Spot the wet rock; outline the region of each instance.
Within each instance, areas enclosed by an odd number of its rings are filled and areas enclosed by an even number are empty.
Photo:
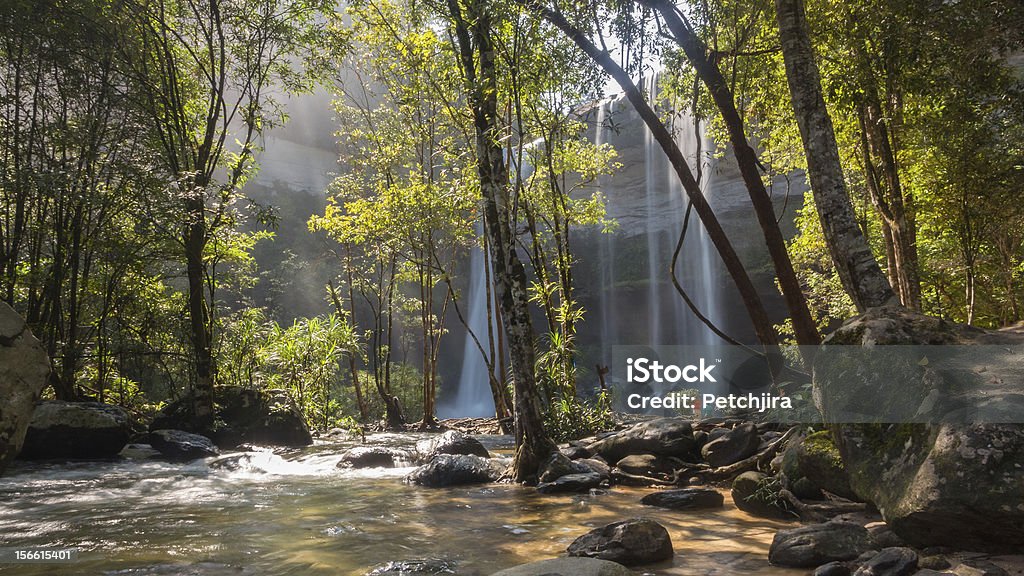
[[[674,553],[670,537],[666,529],[656,522],[646,519],[631,519],[606,525],[591,531],[575,540],[567,549],[569,556],[596,558],[620,563],[626,566],[653,563],[673,558]]]
[[[692,453],[695,445],[691,423],[681,418],[661,418],[639,423],[627,429],[605,437],[587,448],[600,455],[608,462],[616,462],[632,454],[652,454],[660,456],[684,457]]]
[[[779,531],[775,536],[769,550],[769,563],[780,566],[806,568],[817,566],[834,561],[843,561],[855,559],[870,547],[866,529],[857,524],[842,522],[828,522],[828,523],[809,525],[793,529]]]
[[[945,557],[937,555],[931,555],[927,556],[920,556],[918,564],[920,569],[943,570],[951,567],[950,562]]]
[[[615,466],[622,471],[628,474],[663,479],[667,479],[671,478],[674,471],[672,462],[668,461],[665,457],[660,457],[650,454],[634,454],[626,457],[618,461]]]
[[[955,576],[954,573],[946,571],[939,571],[932,569],[925,568],[917,571],[913,576]]]
[[[417,452],[427,461],[440,454],[461,455],[471,455],[486,458],[490,457],[489,453],[479,441],[472,437],[456,430],[449,430],[434,438],[417,443]]]
[[[724,498],[722,494],[711,488],[685,488],[655,492],[644,496],[641,500],[641,504],[676,510],[692,510],[718,508],[724,506]]]
[[[720,467],[738,462],[755,454],[760,444],[760,439],[754,424],[749,422],[740,425],[724,433],[719,437],[710,440],[701,448],[701,455],[708,464],[713,467]]]
[[[1014,354],[1002,360],[989,354],[978,354],[985,365],[942,371],[939,362],[924,363],[909,355],[886,352],[891,344],[895,351],[911,345],[939,344],[1020,346],[1020,334],[988,332],[895,308],[878,308],[852,319],[826,339],[826,350],[830,345],[871,347],[861,356],[853,355],[831,358],[826,354],[817,356],[814,368],[814,397],[826,421],[843,422],[844,414],[856,410],[877,415],[878,422],[904,422],[900,424],[850,424],[838,426],[837,446],[849,473],[851,488],[857,495],[875,505],[894,532],[911,545],[923,548],[938,545],[993,552],[1018,552],[1024,542],[1024,507],[1014,504],[1024,502],[1024,482],[1019,481],[1024,464],[1024,427],[1019,424],[977,424],[971,415],[958,415],[965,409],[961,390],[968,385],[973,399],[983,398],[988,410],[1019,411],[1018,395],[1009,392],[1023,384]],[[915,412],[922,414],[932,423],[924,423]],[[884,406],[878,407],[878,398],[885,398]],[[1017,422],[1013,418],[994,421]]]
[[[590,489],[599,487],[604,479],[600,475],[594,472],[587,472],[585,473],[571,474],[562,476],[550,482],[542,483],[537,486],[537,491],[544,494],[588,492]]]
[[[42,401],[37,406],[28,429],[20,457],[24,459],[90,459],[115,457],[127,444],[131,436],[129,416],[121,407],[95,402]]]
[[[864,526],[868,531],[870,540],[873,546],[878,549],[893,548],[904,547],[904,543],[900,537],[894,533],[888,525],[883,522],[877,522]]]
[[[611,469],[608,464],[598,457],[592,458],[581,459],[576,462],[585,466],[590,470],[602,476],[602,478],[609,478],[611,474]]]
[[[393,468],[397,466],[399,461],[405,459],[406,455],[394,449],[382,446],[359,446],[350,449],[343,453],[337,465],[338,468]]]
[[[570,557],[539,561],[503,570],[493,574],[492,576],[632,576],[634,573],[624,566],[615,562],[593,558],[574,558]]]
[[[851,576],[851,569],[846,563],[835,561],[822,565],[815,569],[812,576]]]
[[[286,392],[281,390],[268,390],[264,391],[232,386],[216,388],[215,421],[219,422],[216,427],[195,417],[192,412],[193,399],[188,396],[166,406],[150,425],[150,430],[177,429],[208,436],[220,449],[233,449],[243,444],[300,447],[312,444],[312,437],[303,417]]]
[[[797,439],[788,446],[782,456],[782,471],[786,477],[789,489],[800,499],[822,499],[825,491],[850,500],[860,500],[850,487],[849,478],[838,449],[828,431],[820,431],[803,438]]]
[[[16,457],[22,449],[25,436],[41,393],[45,387],[50,370],[49,358],[39,341],[33,336],[22,318],[4,302],[0,302],[0,400],[0,475],[8,462]]]
[[[425,559],[421,560],[410,560],[406,561],[390,562],[376,567],[366,574],[366,576],[412,576],[424,574],[457,574],[456,569],[456,564],[450,561],[438,559]]]
[[[918,570],[918,555],[914,550],[903,547],[890,547],[882,550],[857,569],[853,576],[910,576]]]
[[[560,452],[570,459],[573,460],[588,458],[592,457],[595,454],[585,447],[581,446],[569,446],[560,449]]]
[[[495,481],[500,475],[498,470],[487,460],[478,456],[464,455],[438,454],[427,463],[412,471],[406,478],[407,482],[427,487],[442,487],[459,485],[489,483]]]
[[[168,459],[180,461],[189,461],[219,455],[219,451],[210,439],[200,435],[177,430],[157,430],[149,433],[149,441],[150,445]]]
[[[794,518],[789,503],[779,497],[780,484],[777,479],[757,471],[748,471],[736,477],[733,482],[731,490],[732,499],[737,508],[755,516],[770,518]]]
[[[559,452],[555,452],[540,466],[539,483],[550,483],[564,476],[578,474],[584,474],[592,472],[591,468],[586,465],[576,461],[571,460],[566,456]]]
[[[1010,576],[1006,570],[990,561],[982,559],[967,559],[950,571],[958,576]]]

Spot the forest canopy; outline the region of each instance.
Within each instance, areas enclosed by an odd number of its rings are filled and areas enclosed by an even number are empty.
[[[94,398],[150,414],[169,401],[190,397],[197,417],[212,419],[216,390],[227,386],[286,390],[313,428],[436,423],[441,344],[453,331],[470,333],[473,354],[481,354],[496,417],[515,429],[524,471],[550,450],[551,441],[596,430],[608,421],[608,393],[581,394],[602,373],[579,363],[578,329],[597,314],[581,305],[577,268],[584,230],[612,233],[601,180],[623,168],[619,150],[594,138],[594,105],[620,92],[641,118],[688,197],[677,223],[700,220],[742,300],[758,344],[817,344],[823,331],[866,307],[890,302],[957,322],[995,328],[1022,321],[1024,257],[1024,10],[1016,0],[751,0],[547,2],[543,0],[129,0],[11,0],[0,8],[0,297],[24,316],[54,362],[49,394],[62,399]],[[267,270],[253,254],[280,234],[277,209],[248,194],[259,173],[266,140],[287,124],[289,102],[311,93],[329,94],[333,105],[319,112],[333,123],[339,161],[322,210],[307,221],[334,273],[319,289],[328,314],[303,318],[274,303]],[[701,190],[700,179],[675,144],[674,123],[684,111],[705,126],[720,162],[737,162],[768,253],[779,294],[761,294]],[[796,235],[784,235],[767,192],[778,177],[804,181],[812,187],[795,219]],[[470,330],[465,263],[474,249],[486,255],[486,331]],[[783,324],[769,321],[768,298],[785,303]]]

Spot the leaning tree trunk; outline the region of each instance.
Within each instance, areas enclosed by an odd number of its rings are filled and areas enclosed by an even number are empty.
[[[540,398],[534,373],[535,359],[534,337],[529,308],[527,273],[517,253],[514,221],[510,206],[509,172],[504,156],[498,110],[497,65],[489,15],[482,0],[471,0],[465,19],[457,0],[448,0],[448,6],[454,21],[460,61],[473,114],[476,145],[476,162],[484,208],[484,228],[491,251],[494,284],[510,356],[514,389],[515,432],[517,449],[512,469],[512,478],[517,481],[524,481],[534,477],[541,462],[557,449],[544,430]]]
[[[538,0],[516,0],[523,6],[558,28],[615,80],[623,90],[627,98],[649,129],[654,139],[663,150],[680,181],[694,210],[702,222],[726,269],[737,288],[760,343],[769,347],[778,345],[778,336],[759,294],[690,169],[674,138],[625,70],[612,59],[608,52],[597,47],[584,32],[570,23],[561,13],[551,9]],[[768,354],[768,360],[773,374],[778,374],[782,367],[778,354]]]
[[[891,286],[874,257],[864,235],[858,226],[853,208],[847,193],[833,126],[822,94],[819,71],[813,53],[803,0],[775,0],[781,44],[792,101],[807,160],[808,173],[816,207],[831,257],[844,287],[860,311],[876,306],[897,303]]]
[[[707,47],[683,19],[673,4],[667,0],[641,0],[642,4],[649,5],[660,13],[677,44],[682,48],[698,76],[708,89],[726,125],[733,151],[775,269],[777,278],[791,318],[797,343],[804,346],[815,346],[820,343],[821,339],[794,269],[770,198],[762,180],[756,153],[746,138],[743,120],[736,107],[733,92],[715,62],[709,58]]]

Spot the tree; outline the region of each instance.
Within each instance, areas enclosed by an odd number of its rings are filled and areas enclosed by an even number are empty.
[[[129,58],[128,70],[142,91],[145,112],[155,128],[161,167],[169,180],[168,188],[181,210],[178,238],[186,268],[190,336],[195,367],[194,414],[200,427],[212,424],[216,360],[213,354],[216,300],[210,295],[213,281],[209,265],[211,242],[217,235],[236,224],[236,205],[243,184],[254,169],[258,136],[284,120],[277,105],[277,93],[307,91],[320,70],[326,37],[334,18],[333,3],[322,0],[247,0],[236,2],[209,0],[182,2],[175,0],[134,0],[125,4],[122,46]]]
[[[822,95],[820,76],[811,43],[804,7],[803,0],[775,0],[779,33],[794,110],[804,146],[811,186],[825,239],[841,280],[859,310],[893,303],[896,297],[887,279],[882,273],[856,220],[853,208],[848,196],[831,118]]]

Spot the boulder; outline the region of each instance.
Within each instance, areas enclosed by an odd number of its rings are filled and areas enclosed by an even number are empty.
[[[374,568],[365,575],[368,576],[413,576],[423,574],[435,575],[438,574],[457,574],[455,563],[446,560],[438,559],[423,559],[421,560],[413,560],[390,562],[381,565]]]
[[[187,396],[166,406],[151,423],[150,430],[176,429],[208,436],[221,449],[233,449],[243,444],[300,447],[312,444],[312,437],[303,417],[286,392],[281,390],[256,390],[232,386],[216,388],[215,419],[216,425],[196,419],[192,413],[192,398]]]
[[[41,392],[45,388],[50,370],[49,358],[39,341],[33,336],[22,318],[4,302],[0,302],[0,400],[0,474],[2,474],[8,462],[13,459],[21,452],[26,433]]]
[[[756,471],[748,471],[736,477],[733,482],[731,490],[731,496],[736,507],[743,511],[756,516],[770,518],[793,518],[793,513],[788,502],[779,496],[781,485],[776,478]]]
[[[910,576],[918,571],[918,555],[914,550],[903,547],[890,547],[882,550],[861,566],[854,572],[854,576]]]
[[[127,444],[131,436],[130,420],[127,413],[121,407],[95,402],[45,401],[38,403],[27,432],[20,457],[26,459],[98,459],[115,457]]]
[[[1018,333],[988,332],[895,308],[878,308],[850,320],[828,337],[815,361],[813,380],[815,402],[827,422],[862,422],[833,425],[836,444],[848,472],[851,491],[878,508],[889,527],[907,543],[918,547],[947,546],[988,552],[1018,552],[1024,544],[1024,506],[1014,505],[1024,501],[1024,425],[1019,424],[1020,394],[1012,391],[1024,385],[1024,379],[1017,367],[1019,354],[994,352],[1020,350],[1024,336]],[[877,406],[880,398],[885,400],[869,420],[846,420],[847,414]],[[924,344],[961,345],[931,353]],[[982,418],[964,414],[965,406],[987,417]],[[829,348],[856,350],[828,355]],[[1000,409],[1016,413],[1003,418]],[[918,350],[917,356],[906,353]]]
[[[471,436],[455,430],[449,430],[436,437],[421,441],[417,445],[417,451],[424,461],[428,461],[438,454],[463,455],[471,455],[489,459],[490,454],[480,442]]]
[[[613,561],[627,566],[653,563],[671,559],[674,553],[670,537],[666,529],[653,520],[638,518],[613,523],[593,530],[575,540],[566,550],[570,557],[587,557]]]
[[[210,439],[200,435],[177,430],[155,430],[149,434],[149,442],[152,447],[169,459],[179,461],[189,461],[219,455],[219,451]]]
[[[868,531],[872,546],[877,549],[894,548],[904,547],[902,539],[891,530],[888,525],[883,522],[874,522],[866,525],[865,527]]]
[[[851,570],[847,563],[833,561],[820,566],[815,569],[812,576],[851,576]]]
[[[552,482],[564,476],[576,474],[583,474],[592,472],[591,468],[584,464],[576,461],[570,460],[567,456],[560,452],[555,452],[540,465],[538,481],[543,484]]]
[[[648,494],[641,499],[641,504],[677,510],[693,510],[719,508],[724,505],[724,496],[716,490],[711,488],[683,488],[679,489],[661,491]]]
[[[478,456],[464,455],[438,454],[427,463],[417,468],[406,477],[407,482],[427,487],[442,487],[458,485],[477,484],[493,482],[499,477],[500,473],[488,460]]]
[[[859,500],[850,487],[849,478],[840,454],[830,433],[823,430],[814,433],[804,438],[797,438],[786,449],[782,458],[782,472],[786,475],[787,486],[799,499],[820,499],[824,497],[823,491],[851,500]]]
[[[975,558],[965,560],[949,571],[958,576],[1010,576],[1006,570],[992,562],[984,559]]]
[[[666,457],[660,457],[650,454],[637,454],[628,456],[616,462],[616,467],[627,474],[662,479],[670,479],[674,471],[673,463],[669,461]]]
[[[835,561],[843,561],[855,559],[869,549],[870,545],[866,529],[857,524],[845,522],[827,522],[827,523],[802,526],[794,529],[778,531],[775,536],[769,550],[769,562],[774,565],[799,568],[809,568]]]
[[[601,475],[589,471],[585,473],[570,474],[562,476],[552,481],[544,483],[540,483],[537,487],[537,491],[544,494],[588,492],[590,489],[599,487],[602,483],[604,479]]]
[[[624,566],[615,562],[593,558],[575,558],[571,557],[538,561],[496,572],[491,576],[632,576],[634,573]]]
[[[710,466],[717,468],[738,462],[757,453],[760,443],[760,439],[754,424],[748,422],[739,425],[718,437],[710,440],[701,447],[701,455]]]
[[[382,446],[359,446],[350,449],[343,453],[340,460],[337,465],[338,468],[393,468],[397,466],[396,462],[402,458],[403,454],[397,452],[393,449]]]
[[[593,458],[587,458],[578,460],[577,463],[585,465],[589,470],[600,475],[604,478],[610,477],[611,473],[611,469],[608,464],[598,457]]]
[[[660,418],[639,423],[627,429],[608,436],[592,444],[589,449],[609,462],[617,462],[632,454],[651,454],[659,456],[673,456],[685,459],[693,453],[695,445],[691,423],[681,418]]]

